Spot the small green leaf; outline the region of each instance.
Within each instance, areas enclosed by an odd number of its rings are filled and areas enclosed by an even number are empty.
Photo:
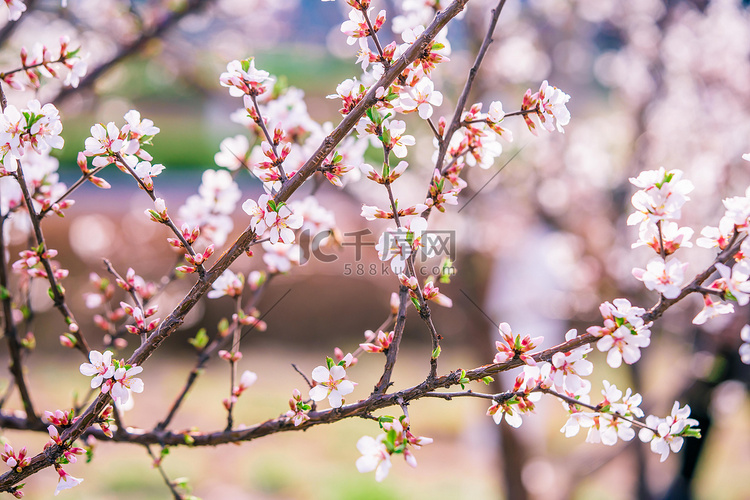
[[[486,385],[488,385],[495,380],[494,379],[494,378],[490,376],[486,376],[481,379]]]
[[[203,349],[207,344],[209,339],[205,328],[201,328],[196,334],[197,335],[193,338],[188,339],[188,342],[192,345],[197,349]]]
[[[386,416],[383,416],[379,417],[378,421],[381,428],[383,423],[390,423],[394,421],[394,417],[385,415]]]
[[[419,311],[421,310],[418,299],[414,297],[411,297],[411,300],[415,308]]]
[[[441,352],[441,346],[438,345],[433,351],[432,354],[432,359],[436,359],[440,356]]]

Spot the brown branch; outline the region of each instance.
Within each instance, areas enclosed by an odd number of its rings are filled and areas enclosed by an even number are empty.
[[[118,151],[115,156],[119,162],[121,167],[128,171],[128,172],[136,181],[141,189],[146,192],[153,202],[155,202],[157,198],[154,192],[153,188],[149,188],[133,169],[125,160]],[[181,231],[176,226],[170,217],[168,215],[165,221],[164,219],[161,223],[167,226],[172,231],[185,249],[191,256],[195,257],[197,254],[190,243],[188,243]],[[196,268],[200,277],[203,278],[205,271],[203,264],[199,264]]]
[[[17,328],[13,318],[12,303],[12,297],[10,293],[8,275],[7,276],[8,263],[5,259],[6,251],[5,253],[6,243],[4,240],[4,224],[7,220],[4,216],[0,221],[0,284],[2,295],[2,304],[4,320],[4,335],[7,340],[10,357],[10,362],[9,369],[14,379],[15,385],[18,387],[20,396],[27,416],[29,420],[35,420],[37,417],[32,403],[28,386],[25,379],[22,358],[22,347],[19,341]]]
[[[492,17],[489,24],[487,32],[481,45],[457,103],[455,111],[450,123],[446,130],[439,147],[436,163],[436,168],[442,171],[442,167],[452,135],[459,129],[462,115],[477,73],[481,65],[490,45],[493,41],[492,37],[500,14],[507,0],[500,0],[498,4],[492,12]]]
[[[45,269],[50,286],[54,305],[60,312],[68,325],[77,324],[73,314],[66,302],[60,286],[57,281],[54,275],[54,271],[48,258],[41,256],[42,252],[46,252],[47,248],[41,228],[40,219],[36,212],[24,177],[23,168],[19,159],[17,169],[15,176],[21,189],[33,228],[37,246],[40,247],[39,257],[41,262]],[[85,339],[78,328],[72,332],[76,340],[75,347],[80,351],[88,358],[89,348]]]
[[[101,167],[97,167],[91,170],[87,173],[83,175],[64,193],[57,198],[49,207],[42,209],[39,213],[39,218],[41,219],[45,217],[48,212],[52,210],[52,206],[64,200],[80,187],[87,180],[91,177],[97,174],[106,167],[106,165]]]
[[[399,347],[404,331],[406,320],[406,314],[408,303],[408,289],[402,285],[399,290],[399,307],[394,328],[394,336],[389,348],[385,351],[386,357],[386,361],[383,372],[379,381],[373,391],[372,395],[380,394],[384,394],[391,384],[390,379],[397,360]]]
[[[376,92],[379,87],[388,87],[407,66],[417,58],[427,45],[450,20],[463,10],[468,0],[455,0],[444,11],[437,15],[430,25],[415,42],[380,79],[371,89],[357,106],[349,113],[323,142],[312,156],[289,181],[284,184],[275,198],[276,203],[286,201],[317,169],[325,158],[351,130],[368,108],[377,101]],[[212,284],[231,263],[244,253],[256,236],[252,227],[247,227],[235,242],[197,282],[183,299],[151,335],[146,343],[140,346],[126,362],[132,365],[140,365],[174,332],[181,326],[187,314],[210,288]],[[12,470],[0,476],[0,491],[7,491],[27,477],[54,464],[55,459],[60,456],[63,450],[60,446],[55,445],[30,459],[30,464],[20,472]],[[100,394],[73,426],[65,431],[61,437],[65,443],[70,443],[82,436],[111,400],[110,394]],[[229,435],[238,432],[247,434],[248,430],[244,429],[239,431],[231,431]],[[268,424],[271,428],[279,424]],[[336,409],[337,415],[342,411]],[[307,424],[299,427],[306,428]]]

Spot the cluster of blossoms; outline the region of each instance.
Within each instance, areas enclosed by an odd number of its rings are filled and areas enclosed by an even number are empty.
[[[479,167],[485,169],[490,168],[503,151],[503,145],[498,139],[502,138],[510,142],[513,138],[511,132],[500,125],[506,116],[500,101],[494,101],[490,105],[488,114],[482,113],[482,103],[475,103],[466,111],[461,116],[462,127],[451,137],[446,157],[446,164],[455,163],[458,173],[466,165]],[[451,183],[459,190],[465,187],[451,179]],[[439,130],[443,130],[446,124],[442,120],[439,124]]]
[[[645,312],[644,308],[634,307],[627,299],[615,299],[612,303],[608,302],[602,303],[599,308],[604,320],[603,326],[593,326],[588,328],[587,332],[600,338],[597,342],[597,348],[603,352],[607,352],[607,363],[614,368],[619,367],[624,360],[626,364],[632,364],[639,360],[641,355],[640,349],[646,347],[650,344],[650,329],[651,323],[645,323],[641,317]]]
[[[646,418],[646,426],[639,431],[639,440],[650,443],[651,450],[661,456],[660,461],[665,461],[670,451],[677,453],[681,448],[685,437],[701,437],[700,431],[693,426],[698,425],[698,421],[689,417],[691,409],[688,405],[680,408],[679,403],[675,401],[670,416],[663,418],[650,415]]]
[[[685,280],[685,270],[688,263],[682,263],[675,257],[666,259],[682,246],[688,247],[692,246],[689,240],[693,232],[690,228],[680,228],[676,223],[669,220],[681,218],[681,208],[688,199],[687,195],[695,188],[689,180],[682,179],[682,172],[678,170],[666,171],[662,167],[658,170],[644,171],[636,178],[631,178],[630,182],[640,189],[633,195],[631,202],[637,210],[627,220],[628,225],[640,224],[639,239],[632,247],[647,245],[660,256],[654,258],[647,264],[646,269],[637,268],[633,269],[633,275],[644,283],[649,290],[655,290],[668,299],[675,299],[681,292],[681,288]]]
[[[95,314],[93,318],[94,324],[105,332],[104,340],[106,345],[114,344],[118,348],[125,348],[129,342],[124,338],[113,336],[117,329],[116,324],[129,316],[135,324],[124,325],[128,332],[135,334],[147,333],[155,330],[159,323],[160,319],[153,319],[146,323],[146,319],[154,315],[158,311],[158,306],[140,306],[154,297],[157,291],[157,285],[136,274],[134,268],[128,268],[124,278],[116,278],[117,285],[131,295],[138,298],[138,305],[134,306],[124,302],[117,304],[110,303],[114,297],[115,287],[108,279],[100,277],[97,273],[90,273],[89,280],[95,291],[83,294],[86,306],[90,309],[104,309],[103,314]]]
[[[298,426],[307,420],[309,420],[307,413],[311,408],[311,406],[303,401],[299,389],[294,389],[292,396],[289,401],[290,410],[286,412],[286,416],[292,421],[295,426]]]
[[[604,399],[594,407],[590,402],[591,383],[584,378],[593,372],[593,364],[585,358],[592,349],[586,345],[567,352],[556,352],[550,362],[536,363],[529,353],[542,339],[513,335],[509,325],[504,323],[499,327],[504,342],[497,342],[498,353],[495,358],[496,363],[506,362],[517,357],[526,363],[522,372],[517,377],[512,391],[497,395],[494,404],[486,411],[498,424],[504,419],[511,426],[518,427],[523,423],[521,414],[534,411],[534,403],[541,398],[542,393],[548,393],[561,398],[570,417],[560,431],[567,437],[576,436],[582,428],[588,429],[587,442],[613,446],[618,440],[631,441],[636,435],[634,425],[641,428],[639,436],[642,441],[651,443],[651,449],[665,460],[670,450],[677,452],[681,448],[684,437],[699,437],[698,422],[689,418],[690,407],[679,408],[679,403],[675,403],[671,416],[664,419],[648,415],[645,424],[637,420],[645,416],[640,407],[642,397],[628,388],[625,393],[605,380],[602,392]],[[605,320],[605,327],[589,327],[589,333],[602,337],[597,344],[602,351],[609,350],[608,361],[613,368],[619,366],[622,360],[631,363],[638,359],[644,338],[648,340],[641,316],[646,311],[631,306],[625,299],[615,299],[614,304],[604,303],[600,308]],[[565,336],[566,341],[573,341],[578,333],[571,329]]]
[[[391,467],[391,455],[402,454],[407,464],[414,468],[418,465],[412,450],[433,442],[432,438],[414,436],[409,430],[409,420],[405,415],[397,419],[393,417],[386,416],[379,419],[380,426],[384,433],[380,434],[375,438],[368,436],[364,436],[357,441],[357,449],[362,455],[356,462],[357,470],[361,473],[376,471],[376,481],[380,482],[386,477]]]
[[[301,228],[303,221],[302,217],[293,213],[291,209],[284,203],[276,203],[269,195],[265,194],[260,197],[258,201],[251,199],[246,200],[242,206],[243,210],[251,217],[250,223],[257,236],[262,236],[268,229],[271,243],[276,244],[280,242],[286,244],[294,243],[295,239],[295,234],[293,230]]]
[[[331,124],[320,125],[310,118],[303,98],[304,94],[298,89],[274,84],[274,78],[267,72],[256,68],[254,58],[241,61],[231,61],[220,79],[222,85],[228,87],[232,96],[243,96],[243,107],[232,115],[232,120],[248,128],[256,142],[253,146],[244,134],[228,138],[220,144],[220,152],[215,155],[215,163],[232,171],[243,168],[262,181],[266,192],[257,199],[247,199],[241,206],[251,218],[250,223],[259,239],[267,232],[269,241],[263,242],[264,261],[272,273],[287,272],[293,264],[300,264],[301,251],[296,242],[295,230],[309,230],[314,234],[313,245],[322,243],[317,236],[332,229],[335,223],[332,213],[319,205],[313,197],[287,204],[275,202],[272,196],[289,176],[293,175],[313,153],[320,142],[332,128]],[[330,154],[319,168],[319,172],[334,185],[342,187],[344,173],[355,180],[360,172],[352,166],[361,163],[367,142],[348,138],[343,141],[338,150]],[[232,187],[231,197],[226,193],[219,193],[230,200],[232,209],[238,195]],[[201,212],[197,198],[192,204],[195,212]],[[203,208],[203,213],[211,213],[209,209]],[[225,226],[231,230],[230,219]]]
[[[418,310],[420,308],[418,299],[420,294],[426,300],[430,300],[444,307],[452,307],[453,304],[451,299],[439,291],[439,287],[435,286],[434,282],[435,278],[432,276],[428,277],[421,291],[416,276],[407,277],[404,273],[398,275],[400,283],[407,288],[413,303]]]
[[[135,110],[130,110],[123,116],[127,123],[120,130],[113,121],[106,124],[100,123],[91,127],[91,136],[85,140],[85,149],[83,153],[85,157],[93,157],[92,165],[98,169],[113,163],[120,169],[137,177],[141,182],[141,187],[153,192],[153,178],[163,171],[164,166],[160,164],[151,165],[153,158],[143,147],[151,144],[153,137],[161,131],[150,119],[141,119],[140,113]]]
[[[238,185],[229,171],[208,169],[203,172],[200,185],[197,194],[191,195],[179,209],[178,214],[180,219],[186,224],[189,231],[191,244],[200,238],[202,246],[216,245],[223,246],[229,234],[233,230],[234,226],[231,216],[235,211],[237,204],[242,196]]]
[[[0,160],[2,164],[0,175],[6,175],[16,172],[18,167],[17,161],[26,157],[26,154],[32,150],[40,156],[50,152],[51,148],[60,149],[64,146],[64,141],[60,134],[62,130],[62,125],[57,108],[52,104],[48,103],[43,106],[36,100],[32,100],[27,103],[27,108],[20,110],[12,105],[8,105],[0,116]]]
[[[704,294],[705,308],[694,318],[693,323],[702,324],[709,319],[718,315],[731,313],[735,310],[731,301],[735,301],[741,306],[750,302],[750,248],[747,237],[750,232],[750,187],[745,192],[745,196],[737,196],[729,198],[723,200],[725,212],[719,223],[718,227],[704,227],[701,232],[702,237],[696,240],[697,245],[706,248],[715,248],[720,251],[726,250],[732,242],[741,240],[739,251],[732,256],[734,261],[731,266],[716,262],[715,267],[719,274],[718,278],[708,285],[707,290]],[[713,298],[711,293],[731,302],[727,303]]]
[[[122,361],[112,359],[113,351],[100,352],[93,349],[89,355],[89,363],[80,364],[80,372],[86,376],[92,376],[91,387],[93,389],[101,386],[102,393],[109,393],[118,405],[123,405],[130,401],[130,392],[141,393],[144,388],[143,381],[135,376],[143,371],[142,367],[135,365],[129,365]]]
[[[21,68],[0,74],[0,79],[12,88],[23,91],[26,87],[33,89],[38,89],[41,83],[41,77],[54,78],[62,78],[64,85],[77,88],[81,78],[85,76],[88,68],[85,58],[80,53],[80,48],[70,48],[70,40],[66,35],[60,38],[59,48],[50,48],[39,43],[34,44],[31,51],[22,46],[20,53]],[[21,82],[20,75],[27,77],[28,83]],[[58,70],[62,67],[66,69],[61,74]]]
[[[502,323],[499,328],[503,341],[495,342],[498,352],[493,361],[497,363],[504,363],[517,358],[525,363],[523,372],[517,376],[513,390],[507,395],[502,395],[488,410],[487,414],[493,417],[495,423],[499,424],[504,416],[507,423],[514,427],[519,427],[522,423],[521,413],[534,411],[534,403],[541,398],[541,390],[553,390],[571,397],[579,397],[587,395],[591,387],[591,383],[582,377],[590,375],[593,371],[593,364],[585,357],[592,349],[586,346],[580,347],[567,352],[559,352],[554,354],[550,363],[544,362],[538,364],[528,352],[544,341],[542,337],[531,338],[530,336],[513,335],[511,328],[507,323]],[[567,341],[573,340],[578,334],[573,328],[565,336]]]
[[[133,306],[125,302],[120,302],[120,305],[124,313],[128,316],[132,317],[135,324],[133,325],[125,325],[126,330],[130,333],[136,335],[147,334],[155,330],[160,322],[160,318],[153,319],[146,323],[146,319],[154,315],[158,311],[158,306],[154,305],[145,309],[137,306]]]
[[[270,225],[269,240],[262,243],[262,247],[264,251],[263,259],[270,273],[286,273],[295,265],[302,263],[302,249],[296,241],[294,230],[298,230],[310,237],[311,250],[317,250],[322,246],[335,240],[331,237],[335,232],[335,218],[332,212],[319,204],[315,197],[309,196],[302,200],[292,202],[288,204],[277,205],[266,195],[262,195],[258,203],[266,203],[267,210],[271,212],[261,217],[262,209],[252,200],[248,200],[243,204],[243,208],[251,217],[251,225],[255,224],[255,228],[259,237]],[[277,208],[278,212],[271,210],[272,205]]]
[[[527,112],[523,115],[529,130],[536,135],[537,123],[550,132],[556,130],[563,133],[563,127],[569,123],[570,119],[570,114],[566,106],[570,96],[556,87],[552,86],[550,86],[546,80],[542,82],[539,90],[533,94],[529,88],[524,96],[521,110]]]
[[[642,401],[641,396],[628,388],[625,394],[614,385],[605,380],[603,382],[604,388],[601,393],[605,398],[595,407],[597,412],[589,412],[583,411],[581,406],[570,402],[563,403],[570,414],[568,420],[561,430],[567,438],[577,435],[581,428],[588,428],[586,442],[593,443],[600,443],[610,446],[616,444],[618,438],[624,441],[630,441],[636,436],[633,428],[633,419],[643,417],[643,412],[639,407]],[[589,396],[585,394],[576,394],[572,399],[584,404],[589,404]]]
[[[640,188],[631,198],[636,211],[628,217],[628,225],[640,224],[639,239],[632,247],[647,246],[653,249],[659,256],[652,259],[644,269],[634,267],[633,275],[644,283],[648,289],[657,291],[668,299],[677,298],[682,292],[687,264],[674,257],[666,259],[681,247],[691,247],[690,239],[693,234],[692,228],[680,227],[673,220],[681,218],[681,210],[694,186],[689,180],[683,179],[681,170],[660,170],[644,171],[636,178],[630,178],[631,183]],[[714,266],[720,276],[702,290],[704,308],[693,318],[693,323],[699,325],[716,316],[734,313],[733,301],[745,306],[750,300],[750,243],[746,236],[750,230],[750,187],[743,196],[736,196],[722,200],[726,210],[717,227],[708,226],[701,229],[701,237],[695,241],[698,246],[710,249],[715,248],[720,252],[725,250],[734,242],[740,240],[739,250],[731,256],[735,262],[730,266],[718,261]],[[631,359],[636,352],[631,348]],[[744,159],[749,160],[750,156],[744,155]]]
[[[500,424],[504,417],[506,422],[513,427],[518,428],[523,424],[521,413],[533,412],[535,408],[534,404],[540,400],[542,395],[538,390],[544,378],[539,367],[526,365],[523,370],[516,378],[513,388],[509,393],[498,396],[495,401],[487,410],[487,415],[492,417],[496,424]]]
[[[75,487],[81,483],[83,479],[74,477],[65,471],[61,466],[67,464],[76,463],[77,459],[76,456],[86,453],[83,448],[66,446],[63,442],[55,425],[49,425],[48,430],[51,440],[45,444],[45,450],[51,446],[56,445],[64,449],[62,456],[58,458],[55,467],[56,471],[59,476],[58,484],[55,491],[55,497],[61,491]]]
[[[510,325],[504,322],[499,325],[499,331],[503,341],[496,341],[496,347],[498,352],[495,356],[494,363],[504,363],[517,357],[523,361],[526,365],[536,366],[536,361],[528,353],[543,341],[543,337],[539,337],[531,338],[528,334],[522,338],[520,334],[513,335]]]
[[[58,252],[54,249],[44,249],[42,245],[32,250],[24,250],[19,253],[20,259],[16,261],[11,265],[14,272],[33,278],[40,278],[47,279],[48,275],[47,271],[42,262],[42,259],[48,260],[54,258]],[[53,270],[53,275],[56,280],[60,280],[66,278],[69,274],[69,270],[60,268],[55,263],[50,263]]]
[[[423,234],[427,229],[427,220],[421,217],[417,217],[409,219],[403,220],[401,227],[390,228],[383,233],[375,247],[381,260],[385,262],[390,260],[391,269],[395,273],[402,274],[406,268],[407,261],[413,253],[417,251],[422,247],[428,255],[430,248],[422,245],[422,238]]]

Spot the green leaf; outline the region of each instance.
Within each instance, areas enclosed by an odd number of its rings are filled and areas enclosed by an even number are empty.
[[[419,311],[421,310],[420,307],[418,299],[414,297],[411,297],[411,300],[415,308]]]
[[[218,324],[217,328],[219,332],[225,332],[227,331],[229,327],[229,323],[227,319],[226,318],[222,318]]]
[[[326,364],[328,369],[330,370],[334,365],[334,360],[330,357],[326,357]]]
[[[490,376],[486,376],[481,379],[486,385],[488,385],[495,380],[494,379],[494,378]]]
[[[188,342],[192,345],[197,349],[203,349],[207,344],[209,339],[205,328],[201,328],[196,334],[197,335],[193,338],[188,339]]]
[[[0,286],[0,300],[5,300],[9,299],[11,295],[10,294],[9,290],[5,287],[1,285]]]
[[[432,352],[432,356],[431,354],[432,359],[436,359],[440,356],[441,352],[441,347],[438,345]]]

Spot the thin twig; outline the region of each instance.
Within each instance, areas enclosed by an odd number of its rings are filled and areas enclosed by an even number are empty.
[[[276,202],[285,202],[309,177],[313,175],[324,159],[353,128],[367,109],[377,101],[376,94],[378,87],[388,87],[408,65],[415,60],[426,46],[448,22],[462,11],[468,0],[455,0],[448,7],[436,16],[434,20],[418,38],[386,72],[360,102],[340,123],[289,181],[285,183],[275,197]],[[139,347],[126,362],[132,365],[141,365],[183,322],[187,314],[207,292],[213,283],[233,261],[243,254],[256,237],[252,227],[248,227],[206,273],[206,277],[197,281],[185,297],[150,336],[147,343]],[[12,470],[0,475],[0,491],[8,491],[26,478],[52,465],[64,450],[56,445],[29,459],[29,465],[20,471]],[[111,400],[110,394],[100,394],[97,398],[72,426],[64,431],[61,437],[65,442],[71,442],[83,435]],[[229,436],[236,432],[247,433],[247,429],[230,431]],[[269,421],[266,430],[275,427],[274,421]],[[336,416],[343,416],[337,409]],[[181,439],[185,440],[185,434],[181,434]],[[297,428],[307,428],[304,424]]]
[[[167,485],[175,500],[184,500],[183,496],[179,493],[174,485],[167,475],[162,465],[162,458],[157,458],[148,444],[145,447],[149,455],[152,459],[153,466],[157,468],[166,485]]]
[[[55,307],[60,311],[68,325],[74,324],[78,325],[74,317],[72,312],[67,305],[62,290],[55,277],[53,268],[48,258],[41,255],[48,250],[41,228],[40,220],[35,210],[32,199],[25,180],[22,163],[19,159],[15,176],[21,189],[27,208],[34,232],[37,247],[40,249],[39,254],[40,261],[45,269],[50,286],[52,296]],[[79,328],[72,332],[76,340],[75,347],[87,357],[89,352],[89,347]]]

